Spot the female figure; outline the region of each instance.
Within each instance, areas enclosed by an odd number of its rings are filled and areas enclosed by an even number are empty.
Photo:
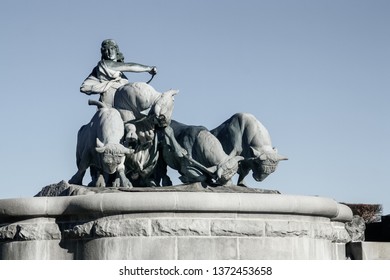
[[[123,54],[119,50],[119,48],[115,41],[111,39],[105,39],[101,45],[101,59],[90,75],[85,79],[80,88],[80,91],[89,95],[94,94],[100,94],[100,100],[109,106],[113,106],[114,97],[115,93],[119,87],[120,87],[130,82],[122,72],[149,72],[152,76],[158,72],[155,66],[148,66],[140,64],[128,62],[124,62]]]

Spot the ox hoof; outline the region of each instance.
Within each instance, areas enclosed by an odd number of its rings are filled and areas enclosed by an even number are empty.
[[[124,180],[116,179],[113,183],[112,187],[113,186],[115,188],[124,188],[129,189],[133,188],[133,187],[132,183],[128,180]]]

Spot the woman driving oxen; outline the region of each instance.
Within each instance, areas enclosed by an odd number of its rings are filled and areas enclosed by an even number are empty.
[[[116,90],[129,82],[127,78],[122,72],[147,72],[154,76],[157,72],[157,68],[154,66],[148,66],[136,63],[128,62],[124,62],[123,54],[119,51],[119,47],[115,41],[111,39],[105,39],[101,45],[101,59],[90,75],[85,79],[80,88],[80,91],[89,95],[94,94],[100,94],[100,100],[109,106],[113,106],[114,97]]]

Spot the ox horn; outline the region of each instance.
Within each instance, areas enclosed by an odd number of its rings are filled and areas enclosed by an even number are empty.
[[[126,155],[128,155],[134,153],[135,150],[133,149],[127,148],[123,146],[121,148],[121,152]]]
[[[91,105],[96,105],[99,109],[102,108],[107,108],[107,105],[104,103],[100,101],[94,100],[88,100],[88,104]]]
[[[96,138],[96,151],[99,153],[103,153],[105,150],[104,143],[101,142],[99,138]]]
[[[286,156],[280,155],[278,153],[277,158],[278,161],[284,160],[288,160],[288,158]]]
[[[101,141],[99,138],[96,138],[96,146],[99,148],[103,148],[104,147],[104,143],[102,142]]]
[[[283,160],[287,160],[289,159],[285,156],[279,155],[278,153],[278,149],[275,147],[273,147],[274,152],[277,154],[276,160],[280,161]]]
[[[252,151],[255,158],[261,157],[262,154],[257,150],[255,149],[251,146],[250,148]]]
[[[171,94],[169,95],[173,96],[179,93],[179,90],[177,90],[171,89],[167,91],[162,94]]]

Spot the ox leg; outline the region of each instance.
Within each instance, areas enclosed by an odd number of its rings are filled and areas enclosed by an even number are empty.
[[[109,182],[109,178],[110,179],[108,174],[105,174],[99,170],[99,169],[94,166],[90,166],[89,168],[90,170],[91,182],[87,185],[90,187],[102,187],[102,188],[107,186],[107,182]]]
[[[82,181],[85,174],[86,170],[78,170],[74,176],[68,181],[69,184],[82,185]]]
[[[90,171],[91,181],[88,185],[90,187],[95,187],[96,185],[96,183],[98,179],[98,171],[95,166],[91,166],[89,167]]]
[[[142,181],[142,185],[146,186],[147,187],[158,187],[158,185],[157,185],[155,180],[152,178],[144,178]]]
[[[161,182],[162,186],[172,186],[173,184],[169,176],[167,175],[166,175],[162,177]]]
[[[121,187],[128,188],[132,188],[133,186],[129,179],[126,177],[124,169],[120,168],[121,169],[117,170],[117,177],[115,181],[113,183],[113,187],[117,188]]]
[[[245,184],[244,178],[249,174],[250,168],[246,162],[242,161],[241,163],[240,161],[239,167],[237,172],[239,175],[238,181],[237,185],[247,187],[246,182]]]
[[[233,185],[232,181],[230,178],[229,180],[225,181],[227,180],[217,180],[217,181],[216,183],[223,186],[229,186]]]
[[[160,156],[158,158],[157,163],[155,167],[153,172],[153,176],[152,176],[155,183],[158,186],[172,186],[173,184],[170,178],[167,174],[167,164],[164,160],[162,155],[163,151],[163,149],[161,149],[160,153],[159,151]]]
[[[125,123],[126,123],[132,120],[136,119],[136,117],[135,117],[133,112],[131,110],[127,109],[123,109],[117,108],[117,109],[120,113],[121,117],[124,122]]]
[[[87,169],[88,169],[90,161],[88,154],[82,153],[81,155],[77,155],[77,164],[78,170],[74,176],[68,181],[70,185],[71,184],[82,185],[82,182]]]
[[[177,141],[174,135],[173,129],[169,126],[164,129],[165,135],[165,140],[167,145],[172,149],[172,153],[175,157],[180,159],[181,158],[187,155],[188,155],[188,153]]]
[[[106,187],[106,184],[105,179],[103,174],[99,172],[97,172],[97,179],[95,185],[95,187],[99,187],[102,188]]]
[[[204,175],[201,171],[193,167],[183,164],[181,169],[180,172],[183,175],[178,178],[185,184],[189,183],[202,182],[206,182],[208,179],[208,177]]]

